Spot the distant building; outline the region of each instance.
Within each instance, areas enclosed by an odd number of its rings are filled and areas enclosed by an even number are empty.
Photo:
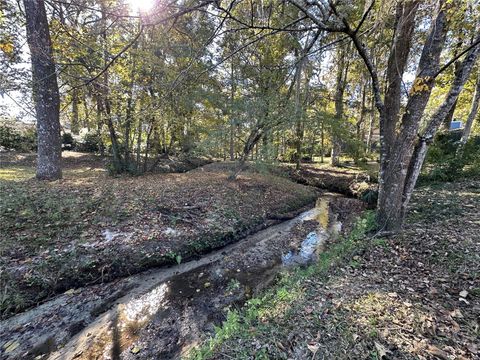
[[[450,127],[449,129],[450,131],[462,129],[463,127],[463,122],[458,120],[454,120],[450,123]]]

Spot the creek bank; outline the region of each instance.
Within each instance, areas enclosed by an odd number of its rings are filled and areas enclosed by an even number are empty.
[[[213,326],[221,323],[225,316],[224,309],[231,305],[240,303],[270,284],[281,267],[281,257],[289,252],[298,252],[302,241],[313,231],[326,231],[324,224],[331,232],[335,221],[330,210],[344,200],[335,198],[328,207],[323,200],[318,207],[290,220],[260,231],[239,242],[195,260],[166,269],[152,270],[107,284],[101,284],[69,291],[38,307],[2,322],[0,335],[2,356],[9,359],[38,357],[45,358],[49,354],[51,359],[92,358],[110,358],[113,354],[120,358],[151,358],[174,359],[204,338],[205,334],[213,332]]]
[[[292,180],[298,183],[343,194],[347,196],[358,198],[366,202],[370,205],[374,205],[377,197],[377,185],[373,182],[371,177],[367,173],[338,168],[333,169],[329,168],[325,169],[313,166],[303,165],[299,171],[292,168],[288,169],[288,177]]]
[[[40,183],[28,177],[33,171],[22,171],[8,166],[0,168],[0,173],[9,174],[7,179],[0,178],[0,215],[2,219],[0,226],[0,283],[5,290],[0,303],[0,316],[5,319],[67,290],[114,280],[155,267],[174,264],[198,257],[214,249],[219,248],[283,219],[294,216],[302,209],[316,200],[319,191],[276,176],[245,172],[234,182],[228,181],[228,173],[220,171],[206,172],[199,169],[181,174],[152,174],[139,177],[122,176],[109,178],[99,165],[95,168],[81,153],[75,158],[70,159],[62,180],[48,183]],[[74,167],[77,159],[80,167]]]
[[[194,359],[249,359],[261,357],[271,359],[356,359],[383,358],[404,360],[463,359],[480,359],[480,256],[480,222],[478,216],[480,205],[480,180],[463,180],[455,183],[438,183],[416,189],[412,201],[404,231],[388,238],[358,236],[330,245],[324,254],[324,261],[328,266],[313,266],[273,287],[269,293],[243,311],[221,331],[222,337],[212,346],[205,344]],[[279,297],[285,287],[292,289],[289,297]]]

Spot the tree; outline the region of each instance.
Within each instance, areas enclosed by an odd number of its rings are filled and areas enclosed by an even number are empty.
[[[288,1],[302,11],[304,16],[308,18],[323,31],[343,33],[350,38],[359,55],[363,60],[371,78],[376,107],[379,114],[381,150],[381,160],[379,176],[379,194],[377,210],[377,220],[381,229],[387,232],[399,230],[402,226],[408,204],[425,156],[427,141],[431,140],[438,129],[439,121],[447,116],[469,74],[477,56],[480,40],[476,39],[473,43],[461,68],[444,103],[439,107],[427,126],[423,136],[418,139],[417,134],[420,128],[426,106],[436,79],[453,61],[440,68],[440,58],[445,42],[448,25],[447,13],[453,11],[451,2],[437,1],[435,14],[430,24],[430,29],[423,45],[423,49],[417,67],[416,77],[409,92],[406,106],[401,113],[401,96],[403,85],[402,77],[406,69],[420,1],[399,1],[396,6],[393,42],[389,49],[386,76],[386,92],[382,91],[378,68],[374,64],[371,54],[364,42],[360,40],[359,31],[374,7],[374,1],[364,11],[354,28],[351,24],[356,13],[342,3],[338,4],[322,2],[308,3],[297,0]]]
[[[335,105],[335,117],[338,127],[342,123],[344,115],[344,96],[347,80],[348,68],[349,66],[347,58],[347,47],[342,44],[337,52],[337,70],[335,86],[335,95],[334,99]],[[335,131],[332,135],[332,138],[331,165],[336,166],[340,164],[339,158],[341,150],[341,140]]]
[[[478,72],[476,80],[475,91],[472,100],[471,107],[462,135],[460,142],[461,146],[465,145],[467,141],[470,136],[474,120],[476,119],[478,112],[480,101],[480,70]]]
[[[24,0],[23,3],[25,8],[27,39],[30,51],[32,67],[32,90],[36,113],[38,141],[37,171],[36,175],[38,180],[53,180],[62,178],[61,159],[61,145],[59,113],[60,109],[60,101],[55,62],[54,60],[47,16],[43,0]]]

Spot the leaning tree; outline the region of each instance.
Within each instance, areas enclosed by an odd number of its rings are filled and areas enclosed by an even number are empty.
[[[445,45],[450,19],[455,11],[456,2],[436,0],[436,9],[431,19],[427,36],[423,42],[420,58],[417,64],[415,79],[408,93],[406,104],[403,108],[401,104],[404,87],[403,76],[406,71],[415,34],[415,30],[426,25],[419,16],[419,8],[422,2],[416,0],[398,1],[395,5],[395,12],[392,41],[387,53],[388,57],[385,87],[381,84],[379,71],[372,58],[371,51],[360,37],[362,26],[373,11],[377,10],[373,1],[368,5],[357,23],[353,25],[356,12],[352,10],[352,5],[346,2],[289,0],[290,3],[301,11],[302,15],[320,29],[329,32],[343,33],[350,39],[359,55],[363,60],[371,78],[375,104],[379,114],[380,134],[380,152],[379,193],[377,215],[377,220],[381,229],[387,232],[396,231],[402,226],[408,204],[423,163],[428,145],[451,110],[471,72],[480,52],[480,31],[476,30],[475,38],[468,47],[453,59],[442,66],[440,56]],[[465,56],[456,73],[446,98],[432,116],[426,119],[425,110],[437,78],[452,64],[462,56]],[[426,121],[427,124],[421,132],[421,124]]]

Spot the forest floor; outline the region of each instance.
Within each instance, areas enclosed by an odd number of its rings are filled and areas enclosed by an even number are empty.
[[[156,266],[178,263],[229,243],[285,217],[292,216],[309,204],[313,204],[318,195],[315,190],[280,177],[249,172],[241,174],[236,182],[228,181],[227,172],[210,167],[210,171],[196,170],[188,173],[156,174],[134,177],[129,176],[111,177],[103,169],[105,164],[95,156],[68,152],[64,157],[65,166],[64,177],[61,181],[39,183],[33,179],[34,168],[19,155],[18,162],[3,161],[0,170],[0,237],[1,292],[0,305],[3,316],[25,309],[57,293],[81,286],[108,281]]]
[[[318,190],[291,181],[284,176],[273,175],[271,171],[260,171],[253,169],[243,172],[235,182],[227,180],[233,164],[217,163],[184,173],[152,174],[138,177],[126,176],[112,177],[105,171],[106,161],[93,155],[64,151],[64,178],[59,181],[41,183],[34,180],[34,155],[3,153],[0,166],[0,286],[0,317],[4,318],[40,303],[56,294],[83,286],[104,282],[143,271],[148,268],[179,263],[230,243],[269,225],[294,216],[313,203],[319,194]]]
[[[239,311],[233,311],[213,338],[191,356],[196,359],[444,359],[480,359],[480,337],[480,181],[467,180],[459,182],[424,186],[416,190],[404,232],[389,238],[379,238],[364,232],[365,226],[356,229],[326,250],[317,264],[280,277],[276,285],[264,294],[251,300]]]

